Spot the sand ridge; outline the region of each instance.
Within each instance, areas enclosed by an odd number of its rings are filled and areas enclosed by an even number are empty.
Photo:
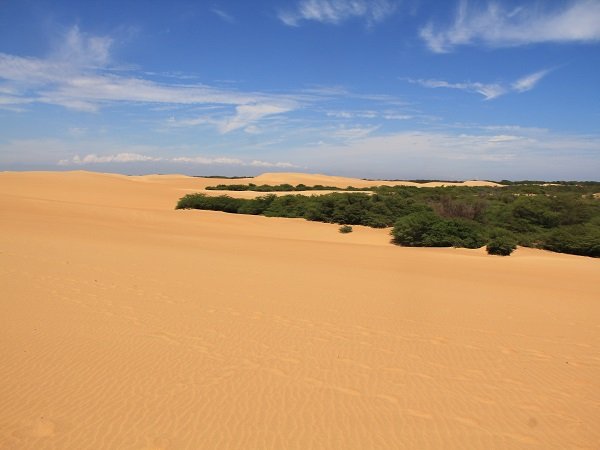
[[[82,172],[0,173],[0,358],[0,449],[76,448],[189,449],[206,448],[596,448],[600,440],[600,356],[599,260],[520,248],[509,258],[487,256],[483,250],[402,248],[390,245],[388,231],[357,227],[350,235],[340,235],[335,225],[288,219],[173,210],[177,199],[187,191],[215,184],[220,180],[175,176],[132,177]]]

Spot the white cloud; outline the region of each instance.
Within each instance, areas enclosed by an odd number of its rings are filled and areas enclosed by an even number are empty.
[[[596,0],[574,0],[566,2],[563,7],[550,9],[547,5],[552,5],[552,2],[541,3],[547,7],[521,7],[509,10],[496,2],[488,2],[486,8],[478,9],[469,6],[468,0],[461,0],[453,24],[445,28],[437,27],[430,23],[420,30],[420,35],[430,49],[437,53],[445,53],[460,45],[469,45],[481,43],[491,47],[507,47],[550,42],[563,43],[572,42],[581,43],[596,42],[600,40],[600,3]]]
[[[340,119],[352,119],[356,118],[373,119],[398,120],[408,120],[413,118],[413,115],[402,114],[395,111],[390,110],[376,111],[371,110],[359,111],[349,111],[342,110],[338,111],[330,111],[326,112],[327,117],[332,117]]]
[[[294,108],[290,105],[282,104],[272,104],[264,103],[262,104],[246,104],[237,106],[235,115],[218,123],[218,128],[221,133],[227,133],[237,129],[246,127],[250,124],[268,116],[287,112]]]
[[[465,125],[465,127],[481,129],[481,130],[497,132],[503,132],[520,133],[523,135],[546,134],[550,131],[546,128],[532,127],[525,127],[517,125],[487,125],[481,126],[470,124],[472,125]]]
[[[264,103],[248,104],[236,106],[233,115],[222,110],[216,111],[212,114],[207,114],[197,117],[181,119],[178,120],[171,116],[167,121],[167,125],[173,127],[182,127],[203,125],[208,124],[216,127],[221,134],[226,134],[242,127],[247,134],[259,134],[263,131],[254,124],[257,122],[269,116],[285,113],[294,109],[294,104],[290,102],[282,101],[278,103]]]
[[[73,156],[71,159],[63,159],[58,162],[58,165],[66,166],[67,165],[83,165],[103,163],[119,163],[157,161],[162,161],[164,158],[148,156],[136,153],[117,153],[119,154],[107,155],[88,154],[82,157],[78,155]]]
[[[342,127],[331,132],[330,135],[335,138],[345,140],[345,141],[358,139],[366,137],[379,128],[379,126],[373,126],[371,127]]]
[[[229,132],[271,115],[284,113],[300,107],[300,103],[291,96],[263,94],[211,87],[200,83],[190,84],[176,84],[162,83],[130,75],[122,71],[113,70],[109,67],[112,38],[88,36],[74,26],[66,35],[61,45],[46,58],[24,57],[0,53],[0,79],[2,91],[11,95],[1,95],[0,104],[13,107],[27,103],[45,103],[85,112],[94,112],[105,106],[119,103],[209,106],[232,106],[236,108],[236,114],[223,122],[214,124],[221,132]]]
[[[77,155],[59,160],[57,164],[61,166],[78,166],[113,163],[129,163],[150,162],[173,163],[181,163],[199,165],[220,165],[243,166],[259,167],[282,168],[293,168],[298,166],[288,162],[271,162],[259,160],[244,161],[243,159],[222,156],[218,157],[194,156],[164,157],[150,156],[138,153],[125,152],[114,154],[89,154],[82,156]]]
[[[61,44],[51,55],[51,59],[62,61],[71,65],[98,67],[104,67],[110,63],[110,50],[114,40],[108,36],[90,36],[81,32],[78,26],[74,26],[68,30]]]
[[[17,97],[15,96],[6,96],[0,95],[0,106],[5,105],[15,105],[31,103],[29,99]]]
[[[249,134],[257,135],[262,133],[262,130],[258,127],[255,125],[250,125],[246,127],[245,126],[244,131]]]
[[[386,114],[382,116],[384,119],[389,120],[409,120],[414,118],[414,116],[405,114],[399,114],[389,113],[391,114]]]
[[[318,146],[302,147],[290,153],[298,164],[309,164],[321,171],[328,170],[336,173],[364,177],[370,176],[395,178],[496,179],[597,179],[600,168],[597,157],[600,150],[600,135],[570,135],[531,130],[521,135],[516,129],[512,135],[503,135],[486,133],[473,129],[466,133],[410,131],[357,139],[343,145],[322,143]]]
[[[189,163],[205,165],[217,164],[228,165],[244,165],[243,161],[237,158],[223,157],[217,157],[213,158],[200,156],[194,157],[175,157],[170,159],[170,161],[175,162]]]
[[[299,167],[295,165],[288,162],[275,162],[275,163],[258,160],[254,160],[249,163],[250,166],[260,167],[281,168],[296,168]]]
[[[300,0],[294,10],[281,11],[278,16],[283,23],[289,26],[299,26],[302,21],[315,21],[327,24],[332,24],[337,25],[348,20],[358,18],[366,20],[367,24],[371,25],[382,21],[395,12],[397,8],[396,3],[390,0]]]
[[[224,21],[228,23],[232,24],[236,22],[235,18],[230,14],[223,10],[215,7],[211,8],[212,9],[210,10]]]
[[[524,92],[533,89],[538,82],[550,72],[549,70],[542,70],[523,77],[509,85],[494,83],[488,84],[477,82],[470,82],[452,83],[442,80],[427,79],[407,80],[410,82],[415,83],[428,88],[446,88],[462,90],[483,95],[485,100],[491,100],[511,92]]]
[[[487,84],[475,82],[451,83],[443,80],[425,79],[421,79],[417,80],[410,80],[410,81],[429,88],[446,88],[462,90],[470,92],[478,93],[484,96],[487,101],[498,97],[506,93],[506,89],[498,84]]]
[[[523,139],[523,137],[511,135],[496,135],[489,138],[488,142],[493,143],[498,143],[515,141],[521,139]]]
[[[528,91],[534,88],[537,83],[544,77],[548,74],[549,70],[542,70],[521,78],[511,85],[512,89],[518,92],[523,92]]]

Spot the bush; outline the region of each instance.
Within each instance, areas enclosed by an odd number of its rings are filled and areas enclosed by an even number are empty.
[[[426,236],[431,230],[434,224],[442,220],[434,214],[436,213],[427,211],[409,214],[396,221],[391,233],[395,243],[407,246],[423,246]]]
[[[434,224],[431,229],[427,234],[423,243],[425,246],[438,247],[450,247],[479,248],[485,244],[485,239],[483,239],[481,231],[481,226],[475,222],[464,219],[453,219],[451,220],[442,220]]]
[[[508,256],[516,249],[516,245],[514,241],[507,237],[499,236],[494,238],[487,244],[486,249],[488,254],[493,255]]]
[[[410,214],[401,218],[396,222],[392,231],[392,235],[395,243],[407,246],[450,247],[456,247],[477,248],[482,246],[485,242],[482,237],[480,226],[475,222],[462,219],[445,220],[429,210]]]
[[[343,234],[351,233],[353,230],[352,226],[347,225],[343,225],[339,227],[339,232]]]
[[[543,241],[540,246],[541,248],[552,251],[594,257],[600,257],[600,227],[593,224],[588,224],[587,226],[579,225],[564,227],[558,229],[549,234]]]
[[[237,213],[238,209],[243,203],[243,199],[237,199],[226,196],[209,197],[204,194],[188,194],[180,199],[175,209],[199,209],[221,211],[233,213]]]

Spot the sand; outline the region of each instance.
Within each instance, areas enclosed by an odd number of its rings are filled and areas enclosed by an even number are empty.
[[[352,234],[340,235],[335,225],[203,211],[174,211],[178,197],[216,181],[179,176],[130,177],[91,173],[0,173],[0,449],[136,449],[483,448],[600,448],[600,260],[520,248],[509,258],[487,256],[483,250],[402,248],[390,245],[387,231],[356,227]],[[291,183],[313,184],[314,176],[294,175]]]

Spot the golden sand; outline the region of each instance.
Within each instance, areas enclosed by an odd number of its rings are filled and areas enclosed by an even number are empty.
[[[82,172],[0,173],[0,449],[145,449],[474,448],[600,448],[600,260],[520,248],[509,258],[487,256],[483,250],[402,248],[390,245],[388,231],[358,227],[349,235],[338,234],[336,225],[204,211],[175,211],[178,197],[223,181],[179,176],[130,177]],[[357,180],[296,174],[267,174],[251,182],[364,186]]]

